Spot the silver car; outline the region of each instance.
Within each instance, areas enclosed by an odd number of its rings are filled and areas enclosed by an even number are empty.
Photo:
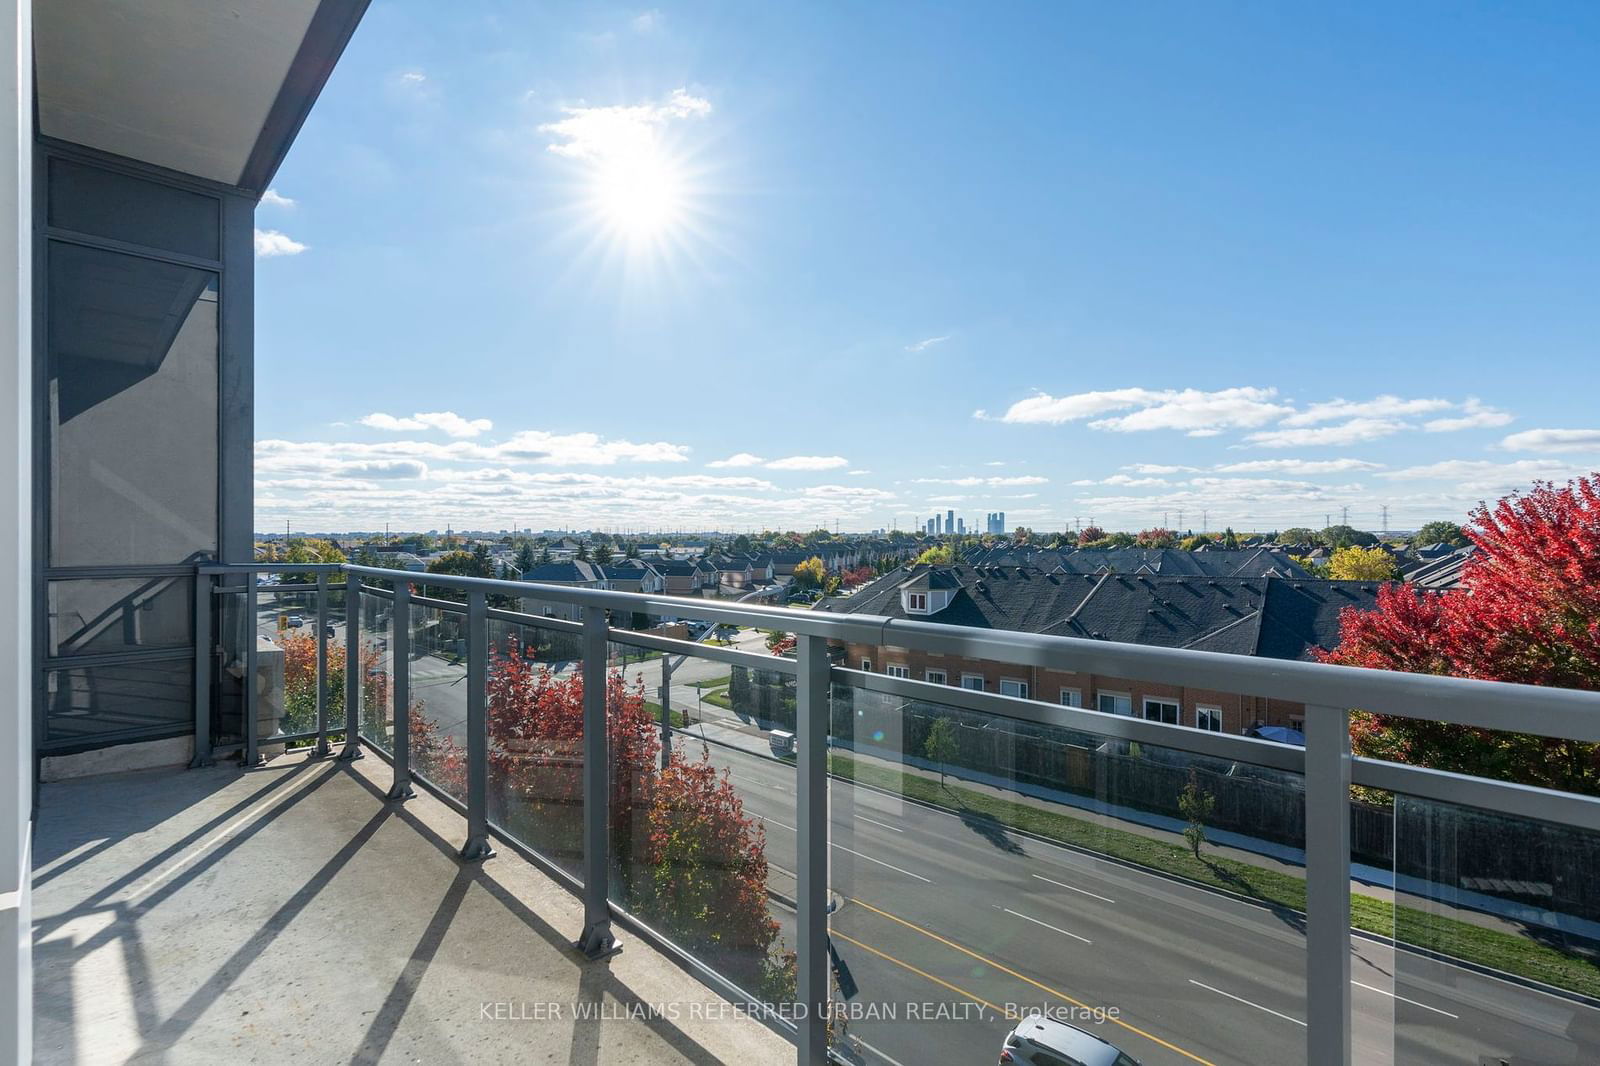
[[[1036,1013],[1023,1019],[1005,1039],[999,1058],[999,1063],[1020,1066],[1140,1066],[1138,1061],[1103,1039],[1075,1026]]]

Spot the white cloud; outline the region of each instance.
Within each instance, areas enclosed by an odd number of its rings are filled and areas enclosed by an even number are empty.
[[[652,9],[640,13],[632,18],[629,23],[634,32],[643,34],[654,32],[660,28],[663,16],[659,10]]]
[[[1502,440],[1500,447],[1507,450],[1546,452],[1587,451],[1600,452],[1600,429],[1532,429],[1509,435]]]
[[[986,486],[993,487],[1028,486],[1046,484],[1049,480],[1044,477],[1029,475],[1021,476],[996,476],[984,477],[972,476],[957,478],[919,478],[910,480],[912,484],[933,484],[966,487]]]
[[[413,70],[401,73],[399,79],[403,84],[414,85],[421,85],[427,81],[427,77],[425,73],[419,70]]]
[[[1339,425],[1284,429],[1256,432],[1246,436],[1246,441],[1264,447],[1340,446],[1380,439],[1407,428],[1405,423],[1387,419],[1371,418],[1357,418]]]
[[[871,471],[866,469],[855,469],[847,471],[847,476],[866,476],[871,474]]]
[[[1487,428],[1503,426],[1513,421],[1513,416],[1508,413],[1483,404],[1478,398],[1469,398],[1461,406],[1462,415],[1435,419],[1425,422],[1423,428],[1429,432],[1451,432],[1474,428]]]
[[[920,352],[950,339],[950,335],[942,335],[927,338],[910,344],[905,347],[906,352]]]
[[[1091,479],[1082,479],[1073,481],[1072,485],[1081,487],[1099,485],[1130,487],[1155,487],[1170,486],[1172,482],[1160,477],[1134,477],[1123,474],[1116,474],[1101,480]]]
[[[260,203],[269,206],[285,208],[292,208],[297,206],[297,201],[279,193],[273,188],[269,188],[262,197]]]
[[[1209,392],[1194,389],[1174,390],[1153,390],[1133,388],[1087,392],[1058,397],[1042,393],[1014,403],[998,420],[1009,423],[1034,424],[1059,424],[1122,411],[1131,412],[1090,422],[1091,428],[1119,432],[1178,430],[1193,436],[1211,436],[1229,428],[1251,428],[1264,425],[1292,412],[1293,408],[1273,401],[1277,390],[1251,387],[1238,387]],[[981,410],[974,417],[989,418]]]
[[[767,469],[797,471],[815,471],[833,469],[849,466],[849,460],[840,456],[812,456],[798,455],[773,460],[764,464]]]
[[[1498,495],[1517,489],[1525,489],[1537,480],[1562,481],[1588,473],[1585,467],[1554,459],[1530,459],[1502,463],[1482,460],[1449,460],[1382,473],[1378,477],[1399,481],[1437,480],[1450,482],[1457,491]]]
[[[1366,401],[1354,402],[1340,399],[1314,404],[1283,419],[1283,426],[1307,426],[1326,422],[1401,418],[1451,409],[1457,405],[1448,400],[1436,398],[1406,399],[1386,394]]]
[[[272,229],[264,230],[257,228],[254,232],[254,248],[256,256],[262,258],[297,255],[307,250],[308,245],[295,240],[280,231]]]
[[[1179,473],[1199,473],[1200,468],[1189,466],[1163,464],[1137,463],[1125,466],[1124,469],[1135,473],[1149,475],[1167,475]]]
[[[674,121],[692,118],[702,118],[713,111],[709,100],[689,94],[685,88],[679,88],[657,103],[595,107],[563,107],[565,118],[538,127],[539,131],[555,138],[546,146],[548,151],[567,158],[595,162],[645,157],[654,150],[654,143],[661,128]]]
[[[380,412],[369,414],[359,419],[360,424],[377,429],[392,431],[421,431],[429,429],[436,429],[452,437],[459,438],[475,437],[492,429],[492,422],[487,419],[466,419],[452,412],[415,413],[409,417],[398,417]]]
[[[741,452],[720,460],[710,462],[706,465],[711,468],[736,468],[758,466],[767,462],[762,457],[746,452]]]
[[[1277,473],[1309,475],[1357,471],[1373,471],[1383,469],[1382,464],[1353,459],[1315,460],[1293,459],[1276,459],[1241,462],[1221,465],[1214,468],[1217,473]]]
[[[662,442],[636,443],[624,440],[606,440],[593,433],[554,434],[542,431],[521,431],[493,449],[498,455],[552,465],[611,465],[621,461],[652,463],[688,461],[688,447]]]

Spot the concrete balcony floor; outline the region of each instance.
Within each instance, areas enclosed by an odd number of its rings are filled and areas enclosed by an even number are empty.
[[[245,773],[236,766],[124,774],[42,786],[36,835],[33,897],[37,1062],[44,1063],[688,1063],[793,1061],[793,1047],[753,1020],[727,1017],[723,1002],[660,954],[625,934],[625,951],[605,962],[589,963],[569,945],[581,927],[580,903],[531,865],[505,852],[483,864],[461,864],[455,857],[465,826],[460,816],[426,794],[403,805],[384,803],[390,768],[371,754],[353,764],[285,756]],[[573,1004],[599,1005],[599,1017],[573,1018]]]

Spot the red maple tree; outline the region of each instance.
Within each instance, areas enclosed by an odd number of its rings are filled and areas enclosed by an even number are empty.
[[[1341,617],[1341,643],[1335,651],[1319,653],[1323,661],[1366,667],[1591,690],[1600,689],[1600,476],[1599,472],[1559,486],[1544,481],[1473,512],[1466,533],[1477,549],[1456,588],[1440,592],[1419,591],[1405,585],[1380,588],[1375,611],[1346,610]],[[1364,713],[1352,722],[1352,743],[1358,753],[1451,770],[1600,794],[1600,745],[1461,727]]]

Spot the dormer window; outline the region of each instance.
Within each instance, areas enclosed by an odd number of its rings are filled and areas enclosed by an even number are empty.
[[[909,592],[907,596],[906,609],[911,612],[922,613],[928,613],[928,597],[926,593],[916,592]]]

